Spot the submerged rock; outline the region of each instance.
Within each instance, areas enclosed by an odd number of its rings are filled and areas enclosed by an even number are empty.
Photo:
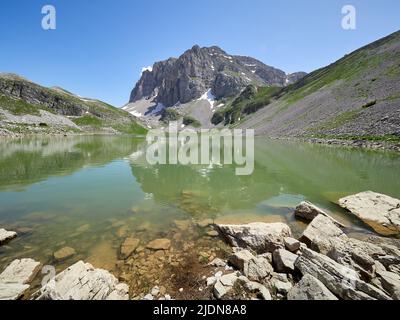
[[[287,299],[290,300],[339,300],[336,296],[329,291],[323,283],[314,277],[308,274],[307,274],[288,292]]]
[[[16,237],[17,237],[17,233],[13,231],[8,231],[4,229],[0,229],[0,246],[13,239]]]
[[[226,240],[233,246],[253,250],[258,253],[272,252],[277,249],[284,248],[284,237],[291,237],[291,231],[288,225],[281,223],[251,223],[244,225],[217,225],[217,227]]]
[[[346,209],[369,225],[378,233],[385,235],[393,235],[400,234],[400,200],[389,196],[377,193],[371,191],[367,191],[340,199],[338,202],[340,206]]]
[[[171,245],[171,241],[169,239],[165,239],[156,239],[148,243],[146,247],[149,249],[154,250],[167,250],[169,249]]]
[[[30,287],[29,284],[34,278],[37,274],[40,269],[41,264],[33,259],[17,259],[12,262],[0,275],[0,300],[15,300],[21,297],[28,288]]]
[[[140,240],[136,238],[126,238],[122,245],[121,246],[120,251],[120,255],[121,259],[126,259],[132,255],[133,253],[137,248],[139,246]]]
[[[44,285],[36,295],[38,300],[128,300],[129,287],[125,284],[119,282],[112,274],[105,270],[101,269],[95,269],[91,264],[80,261],[60,273],[54,278]]]
[[[55,252],[54,253],[53,255],[56,260],[59,261],[65,260],[71,257],[76,254],[76,252],[74,248],[69,247],[65,247]]]

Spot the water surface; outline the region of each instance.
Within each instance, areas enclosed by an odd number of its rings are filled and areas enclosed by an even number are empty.
[[[148,241],[161,237],[180,238],[175,234],[189,229],[183,221],[199,221],[209,218],[217,222],[238,223],[256,221],[281,221],[289,223],[296,236],[305,228],[304,224],[294,221],[293,208],[303,200],[308,200],[330,211],[339,219],[357,230],[371,232],[365,225],[350,216],[333,203],[341,197],[362,191],[371,190],[400,198],[400,157],[397,153],[340,148],[295,142],[272,141],[261,138],[256,139],[255,170],[251,176],[235,176],[235,166],[190,166],[168,165],[151,166],[146,163],[144,154],[145,142],[143,138],[104,136],[80,136],[76,137],[60,137],[9,139],[0,141],[0,227],[19,231],[19,237],[0,249],[0,270],[14,258],[31,257],[45,264],[54,264],[60,269],[80,259],[91,262],[97,266],[115,271],[118,260],[118,248],[125,237],[132,236],[139,238],[144,246]],[[61,262],[54,261],[53,252],[65,246],[73,247],[77,253],[68,260]],[[208,236],[200,231],[196,240]]]

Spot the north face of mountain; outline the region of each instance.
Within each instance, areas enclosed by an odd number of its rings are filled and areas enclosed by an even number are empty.
[[[199,98],[206,92],[210,90],[213,95],[217,99],[238,95],[247,85],[264,86],[284,86],[301,77],[302,73],[295,74],[288,78],[284,71],[268,66],[252,57],[229,55],[217,46],[200,48],[197,44],[178,58],[171,58],[167,60],[155,63],[153,67],[143,72],[141,77],[131,94],[130,103],[143,99],[153,99],[167,108],[179,104],[184,104]]]

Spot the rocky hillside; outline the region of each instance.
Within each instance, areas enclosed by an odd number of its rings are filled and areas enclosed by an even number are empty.
[[[82,98],[58,87],[48,88],[38,85],[17,75],[11,74],[0,74],[0,135],[7,135],[33,133],[102,132],[109,133],[142,133],[146,131],[136,122],[136,118],[127,112],[111,106],[103,102],[97,100]]]
[[[257,133],[275,137],[285,137],[328,138],[395,141],[400,141],[400,31],[386,37],[345,56],[336,62],[324,68],[314,71],[295,83],[284,88],[277,92],[255,113],[235,122],[237,126],[244,128],[255,128]]]

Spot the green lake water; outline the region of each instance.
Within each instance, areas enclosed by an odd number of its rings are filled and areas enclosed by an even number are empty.
[[[333,203],[341,197],[362,191],[371,190],[400,198],[400,155],[395,153],[341,148],[295,142],[272,141],[261,138],[256,138],[254,174],[247,176],[235,176],[235,166],[213,166],[147,165],[144,154],[146,145],[144,138],[104,136],[79,136],[74,137],[62,137],[7,139],[0,141],[0,227],[20,231],[17,238],[0,248],[0,271],[15,258],[30,257],[47,264],[54,264],[60,269],[80,259],[98,264],[102,267],[112,270],[117,258],[118,249],[127,233],[141,239],[144,244],[156,238],[168,237],[176,226],[176,221],[188,220],[193,221],[211,218],[218,222],[235,223],[258,221],[282,221],[290,224],[295,235],[299,235],[306,226],[293,218],[293,208],[303,200],[308,200],[330,211],[337,218],[353,228],[357,232],[373,232]],[[77,254],[69,260],[58,263],[53,260],[53,252],[65,246],[73,247]]]

